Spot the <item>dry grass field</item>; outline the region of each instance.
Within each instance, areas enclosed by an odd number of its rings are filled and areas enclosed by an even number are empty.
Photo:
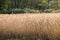
[[[50,14],[52,13],[48,14],[42,13],[44,14],[0,14],[0,40],[7,40],[8,38],[8,40],[12,38],[13,38],[14,39],[13,40],[15,39],[14,38],[18,38],[19,39],[20,38],[24,40],[60,40],[60,13],[54,14]]]

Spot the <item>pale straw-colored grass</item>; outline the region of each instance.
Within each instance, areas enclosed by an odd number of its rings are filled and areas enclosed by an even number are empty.
[[[22,37],[27,40],[28,39],[30,38],[30,40],[36,40],[34,39],[39,40],[60,40],[60,14],[58,13],[59,14],[55,13],[57,14],[0,14],[0,38],[17,38]]]

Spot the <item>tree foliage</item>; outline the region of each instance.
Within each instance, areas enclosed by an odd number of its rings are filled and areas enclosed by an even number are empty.
[[[50,10],[50,9],[55,10],[59,9],[60,7],[60,0],[0,0],[0,10],[11,8],[11,9],[15,8],[14,9],[16,8],[19,9],[17,8],[21,9],[25,9],[25,8],[29,9],[38,10],[44,12]]]
[[[8,0],[0,0],[0,10],[7,9],[8,7]]]

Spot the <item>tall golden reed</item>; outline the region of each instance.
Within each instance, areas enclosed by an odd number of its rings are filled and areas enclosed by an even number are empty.
[[[0,14],[0,39],[3,38],[19,38],[20,37],[33,39],[34,37],[34,40],[39,40],[37,39],[44,40],[60,40],[60,14],[59,13],[57,14]]]

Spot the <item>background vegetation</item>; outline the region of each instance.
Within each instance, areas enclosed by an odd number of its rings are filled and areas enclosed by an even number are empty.
[[[60,12],[60,0],[0,0],[0,12],[3,13],[45,13],[43,12],[47,13],[54,12],[52,13],[59,12]]]

